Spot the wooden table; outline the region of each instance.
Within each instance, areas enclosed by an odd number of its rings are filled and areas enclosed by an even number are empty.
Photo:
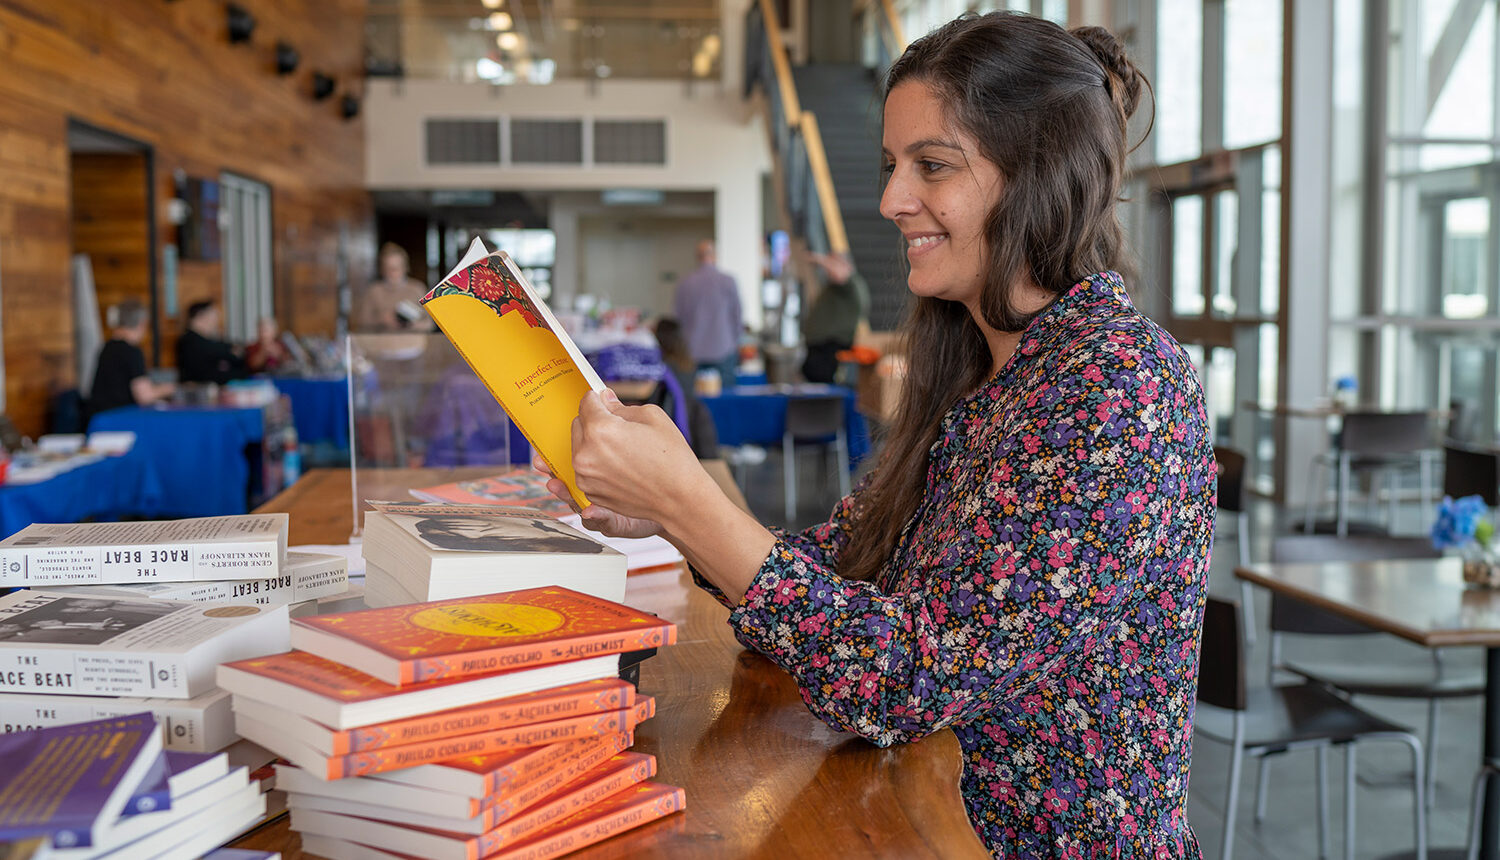
[[[834,731],[808,713],[791,678],[764,658],[744,650],[729,632],[724,608],[692,584],[685,568],[632,575],[626,601],[679,623],[678,642],[644,664],[639,689],[657,697],[658,715],[638,728],[634,749],[658,756],[659,780],[686,788],[687,811],[579,852],[579,858],[816,858],[989,858],[965,816],[958,786],[961,754],[951,731],[941,731],[917,743],[881,750],[854,736]],[[259,510],[291,513],[290,543],[342,543],[350,532],[350,482],[347,470],[315,470]],[[283,817],[236,841],[235,847],[280,851],[287,860],[304,857],[299,839]],[[389,498],[403,497],[405,489],[456,480],[452,471],[392,470],[381,474]],[[721,484],[734,488],[723,462],[707,465]],[[362,476],[361,485],[363,491],[377,482]]]
[[[1305,564],[1264,564],[1236,568],[1236,577],[1428,648],[1455,646],[1478,646],[1486,649],[1486,678],[1482,747],[1484,762],[1500,762],[1500,592],[1465,587],[1459,559]],[[1484,808],[1480,856],[1489,860],[1500,859],[1500,785],[1491,785]]]

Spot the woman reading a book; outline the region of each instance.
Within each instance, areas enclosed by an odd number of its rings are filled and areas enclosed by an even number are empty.
[[[898,412],[875,471],[822,524],[799,534],[769,531],[724,498],[663,413],[589,394],[574,425],[574,462],[588,526],[616,535],[664,534],[727,605],[737,637],[791,673],[818,718],[886,746],[952,727],[964,751],[963,793],[971,823],[996,857],[1200,857],[1185,809],[1200,629],[1214,516],[1214,464],[1201,390],[1191,363],[1174,339],[1134,308],[1124,289],[1127,252],[1115,209],[1127,148],[1126,127],[1145,84],[1112,35],[1098,27],[1067,31],[1041,19],[998,13],[957,20],[912,44],[888,73],[884,105],[882,213],[905,234],[913,306],[905,326],[909,371]]]

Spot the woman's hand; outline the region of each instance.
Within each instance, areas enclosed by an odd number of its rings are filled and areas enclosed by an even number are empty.
[[[545,462],[533,452],[532,465],[535,470],[548,476],[547,490],[581,516],[583,525],[587,528],[610,537],[627,538],[642,538],[662,534],[663,530],[660,524],[648,519],[626,517],[595,504],[581,510],[573,499],[565,483],[554,476]]]

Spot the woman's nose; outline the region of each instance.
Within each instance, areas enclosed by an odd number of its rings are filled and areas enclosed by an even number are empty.
[[[902,216],[914,214],[920,207],[915,195],[911,193],[907,183],[898,173],[892,174],[882,193],[879,210],[882,216],[893,221]]]

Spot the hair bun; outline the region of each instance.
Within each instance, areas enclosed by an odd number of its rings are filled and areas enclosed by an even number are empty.
[[[1127,120],[1133,115],[1140,101],[1143,78],[1138,68],[1125,54],[1124,46],[1114,34],[1105,28],[1096,26],[1086,26],[1072,29],[1070,33],[1082,42],[1096,57],[1106,72],[1108,86],[1112,97]]]

